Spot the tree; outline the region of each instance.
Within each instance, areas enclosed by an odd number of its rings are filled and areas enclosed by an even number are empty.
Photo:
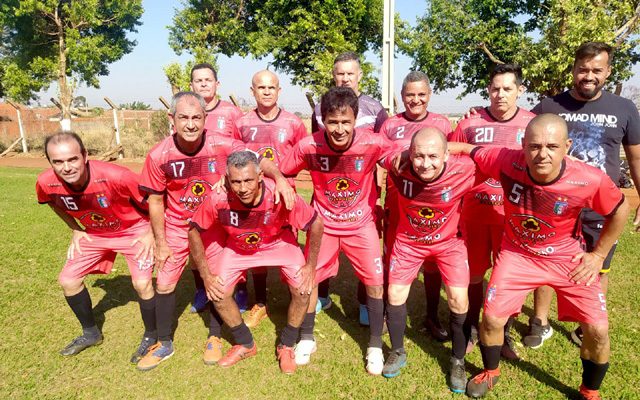
[[[141,101],[134,101],[130,103],[128,103],[120,104],[119,108],[121,109],[130,110],[150,110],[151,106]]]
[[[98,76],[108,75],[108,65],[121,58],[132,50],[136,42],[127,38],[127,33],[136,32],[143,10],[140,0],[86,0],[82,1],[62,0],[7,0],[0,6],[1,40],[0,82],[9,98],[25,102],[33,99],[36,92],[47,88],[53,80],[58,83],[63,119],[69,119],[74,88],[80,83],[99,88]]]
[[[333,60],[338,53],[352,51],[362,54],[370,50],[379,51],[381,47],[383,0],[308,0],[295,2],[276,0],[190,0],[184,2],[184,8],[176,12],[173,25],[170,29],[170,44],[178,53],[183,50],[195,55],[199,53],[251,56],[260,59],[271,55],[274,59],[272,63],[276,70],[293,75],[293,83],[311,89],[317,93],[323,93],[331,84],[331,71]],[[376,96],[379,92],[377,81],[372,75],[374,68],[369,62],[363,62],[364,78],[361,85],[363,90]]]
[[[190,75],[192,67],[196,64],[205,62],[210,64],[217,70],[217,65],[216,58],[212,55],[208,60],[203,56],[199,56],[183,65],[177,62],[170,63],[163,68],[166,77],[171,87],[173,95],[181,91],[186,91],[190,90],[191,75]]]
[[[437,91],[463,86],[463,95],[485,90],[490,69],[495,63],[514,62],[521,65],[528,91],[540,97],[556,95],[571,86],[571,69],[575,50],[584,41],[602,41],[616,46],[613,69],[609,82],[617,84],[629,78],[632,65],[640,59],[637,51],[640,4],[637,0],[574,0],[570,1],[554,0],[463,0],[455,2],[444,0],[431,0],[425,15],[419,19],[415,28],[402,24],[397,31],[401,50],[413,58],[413,66],[428,73]]]

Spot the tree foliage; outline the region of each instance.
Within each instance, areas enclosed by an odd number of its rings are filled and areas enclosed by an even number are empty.
[[[177,11],[170,32],[170,44],[176,52],[186,51],[196,56],[204,54],[213,55],[223,54],[229,56],[236,54],[242,56],[251,55],[258,59],[272,55],[275,70],[293,75],[293,83],[313,90],[317,93],[323,93],[331,84],[331,71],[334,57],[343,51],[353,51],[362,54],[370,50],[379,50],[381,45],[383,0],[308,0],[295,2],[280,0],[189,0],[183,2],[183,9]],[[377,81],[372,74],[375,68],[369,63],[363,62],[364,77],[361,90],[375,95],[379,93]]]
[[[455,2],[444,0],[432,0],[428,3],[426,14],[418,19],[416,28],[404,24],[399,27],[400,49],[414,59],[414,67],[429,73],[435,89],[439,91],[463,86],[462,96],[483,90],[487,85],[490,68],[497,62],[515,62],[522,66],[528,91],[542,97],[556,94],[571,86],[571,70],[575,49],[584,41],[601,41],[614,45],[616,49],[612,76],[609,81],[616,85],[630,77],[630,69],[640,58],[636,48],[640,8],[638,0],[570,0],[463,0]]]

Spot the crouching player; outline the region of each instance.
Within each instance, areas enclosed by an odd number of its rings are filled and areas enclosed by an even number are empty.
[[[400,373],[400,368],[405,365],[407,357],[403,346],[403,340],[407,316],[406,304],[412,281],[416,278],[421,266],[425,261],[437,264],[445,286],[450,312],[450,327],[452,339],[452,351],[449,375],[449,389],[457,393],[464,393],[467,383],[464,360],[470,326],[465,324],[468,307],[468,297],[469,271],[465,244],[458,232],[462,198],[475,184],[476,169],[469,157],[448,156],[446,137],[438,128],[423,128],[413,136],[409,150],[410,166],[398,175],[389,175],[397,189],[398,219],[396,223],[396,239],[390,256],[389,287],[389,297],[387,311],[387,321],[392,347],[383,370],[384,377],[394,377]],[[384,167],[391,169],[392,160],[387,160]]]
[[[243,321],[233,296],[235,285],[241,280],[247,269],[266,266],[281,266],[281,273],[289,287],[291,294],[286,326],[281,333],[277,354],[282,372],[290,374],[295,372],[296,366],[293,348],[298,337],[299,331],[309,305],[310,295],[314,289],[317,260],[323,229],[323,224],[316,211],[298,196],[291,211],[287,210],[284,203],[274,203],[275,185],[272,180],[264,179],[255,154],[249,151],[234,152],[228,156],[226,181],[229,189],[228,193],[212,194],[193,216],[189,233],[189,242],[192,256],[204,280],[207,293],[223,320],[229,327],[236,343],[218,363],[222,367],[230,367],[242,359],[255,355],[257,350],[250,331]],[[211,229],[222,229],[228,234],[225,248],[220,256],[207,259],[200,232]],[[306,261],[291,230],[291,226],[308,232],[310,247]]]
[[[44,145],[46,155],[52,167],[38,176],[36,187],[38,202],[49,205],[53,210],[72,230],[72,240],[67,252],[67,260],[58,278],[67,302],[82,326],[83,334],[75,339],[59,352],[65,356],[75,355],[88,347],[101,344],[103,337],[97,326],[92,310],[91,298],[83,282],[87,274],[107,274],[111,271],[117,252],[124,256],[129,267],[133,285],[139,297],[140,310],[145,329],[142,342],[130,361],[135,362],[157,339],[155,317],[155,300],[152,282],[154,239],[147,218],[141,208],[143,199],[138,189],[138,176],[124,167],[100,161],[88,161],[87,152],[79,136],[71,132],[61,132],[46,138]]]
[[[622,193],[605,173],[584,163],[565,157],[573,141],[568,138],[567,125],[561,117],[551,114],[543,114],[534,118],[526,128],[522,150],[474,147],[470,145],[455,145],[470,154],[480,170],[501,182],[505,195],[505,236],[487,290],[480,332],[480,346],[485,370],[468,382],[467,394],[473,397],[482,397],[498,380],[500,355],[504,337],[503,328],[509,316],[519,313],[528,293],[541,286],[548,285],[556,291],[558,299],[558,320],[579,322],[584,332],[584,339],[580,351],[583,369],[580,393],[583,399],[600,399],[598,392],[609,365],[608,319],[605,300],[599,281],[599,273],[604,259],[621,233],[627,219],[629,207]],[[607,218],[601,235],[592,252],[583,252],[582,237],[577,236],[580,213],[583,208],[590,208]]]

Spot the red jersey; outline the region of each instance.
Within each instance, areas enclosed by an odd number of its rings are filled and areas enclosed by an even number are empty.
[[[256,109],[246,114],[236,122],[234,133],[234,138],[240,140],[246,144],[248,148],[269,159],[278,165],[291,148],[307,135],[306,129],[302,120],[293,114],[281,109],[273,120],[268,121],[261,118]]]
[[[81,223],[88,233],[99,234],[118,232],[125,230],[140,221],[142,214],[139,206],[143,201],[143,197],[138,188],[139,176],[125,167],[101,161],[91,160],[86,165],[89,179],[85,187],[78,191],[72,189],[49,168],[38,176],[36,184],[37,199],[40,204],[48,203],[63,210]]]
[[[314,187],[313,206],[322,217],[325,225],[325,232],[340,236],[352,234],[374,219],[373,212],[377,196],[374,181],[375,164],[382,161],[393,152],[393,145],[381,135],[355,128],[352,144],[345,151],[337,151],[331,148],[323,131],[319,131],[299,142],[281,163],[280,168],[283,174],[293,176],[303,169],[307,169],[310,173]]]
[[[236,121],[242,117],[243,113],[239,108],[228,102],[221,100],[220,99],[212,109],[206,111],[205,129],[209,132],[232,138]]]
[[[490,113],[487,107],[472,115],[468,118],[462,119],[450,137],[449,141],[481,145],[487,147],[504,147],[516,149],[521,149],[525,130],[527,125],[536,115],[526,110],[519,108],[511,119],[504,121],[498,121]],[[495,225],[502,225],[504,221],[504,196],[500,182],[492,178],[488,178],[470,191],[464,198],[462,215],[464,220],[479,223]],[[483,216],[479,221],[478,216]]]
[[[272,180],[264,178],[262,188],[262,194],[259,204],[251,207],[243,204],[233,192],[212,194],[207,201],[206,205],[199,208],[192,219],[191,224],[196,227],[199,231],[222,228],[227,234],[226,246],[237,252],[254,252],[260,250],[266,250],[280,239],[285,230],[290,226],[307,231],[317,216],[317,212],[302,199],[298,195],[293,210],[287,210],[283,202],[275,205],[275,184]]]
[[[412,168],[408,168],[399,175],[388,174],[397,189],[397,199],[399,220],[397,221],[396,240],[399,244],[411,246],[424,246],[444,242],[457,236],[461,210],[462,197],[474,186],[476,178],[476,168],[472,160],[465,156],[450,156],[440,176],[431,182],[425,182],[416,175]],[[385,167],[390,168],[391,161],[388,157]]]
[[[183,153],[177,144],[175,134],[165,139],[152,148],[146,158],[142,173],[140,189],[147,193],[165,195],[165,212],[166,222],[176,225],[186,225],[201,203],[210,195],[213,185],[225,174],[227,156],[236,151],[246,150],[244,143],[205,131],[200,148],[193,154]]]
[[[602,215],[611,215],[623,201],[623,195],[610,178],[603,172],[582,162],[565,157],[559,177],[547,184],[539,184],[533,181],[529,174],[523,151],[519,150],[492,148],[476,148],[471,155],[481,171],[501,182],[506,198],[504,203],[505,217],[505,234],[501,248],[525,254],[543,257],[555,262],[568,262],[578,253],[582,251],[579,223],[580,212],[584,208],[591,208]]]

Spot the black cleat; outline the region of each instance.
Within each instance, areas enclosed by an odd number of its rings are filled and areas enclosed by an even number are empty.
[[[64,356],[72,356],[77,354],[89,347],[100,345],[103,341],[103,337],[101,333],[97,336],[82,335],[74,339],[65,347],[59,353]]]

